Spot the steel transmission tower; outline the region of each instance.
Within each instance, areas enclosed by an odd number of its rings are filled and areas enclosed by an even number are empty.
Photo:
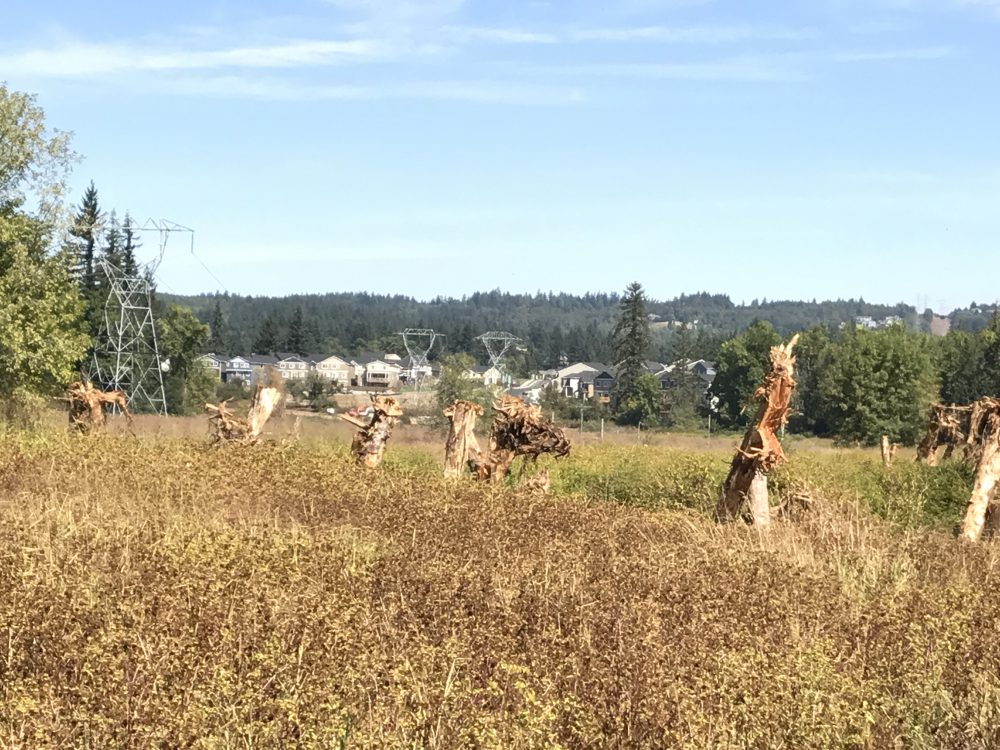
[[[132,225],[135,232],[157,232],[159,236],[158,254],[155,259],[141,266],[136,275],[129,275],[105,258],[98,260],[108,285],[108,296],[105,307],[103,324],[95,345],[91,378],[106,388],[120,390],[125,393],[130,410],[137,411],[145,409],[166,416],[167,410],[163,373],[169,371],[169,360],[161,359],[151,304],[150,281],[163,259],[169,238],[174,233],[190,234],[190,251],[194,255],[194,230],[166,220],[147,219],[142,225]]]
[[[491,331],[476,337],[476,340],[481,341],[486,349],[488,355],[492,366],[503,372],[504,365],[503,359],[510,349],[521,342],[521,339],[508,332]]]
[[[421,369],[427,365],[428,357],[437,339],[443,337],[443,334],[438,334],[432,329],[424,329],[408,328],[398,334],[402,337],[404,345],[410,358],[410,373],[419,390]]]
[[[130,410],[148,409],[155,413],[166,414],[166,400],[162,373],[169,368],[168,363],[160,359],[157,338],[151,307],[149,281],[143,275],[129,276],[105,259],[101,259],[100,263],[109,287],[104,313],[104,321],[95,346],[92,378],[106,388],[124,391]]]

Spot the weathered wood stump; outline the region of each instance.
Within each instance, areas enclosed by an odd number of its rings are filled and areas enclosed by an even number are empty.
[[[450,477],[457,477],[473,469],[482,461],[482,453],[474,432],[477,419],[484,414],[483,407],[476,403],[464,400],[456,400],[453,404],[445,409],[443,413],[450,420],[450,429],[445,449],[445,462],[444,475]]]
[[[976,456],[976,469],[974,486],[967,507],[960,534],[963,539],[972,542],[980,540],[985,526],[996,527],[1000,521],[1000,510],[996,506],[998,482],[1000,482],[1000,399],[984,398],[973,404],[969,433],[969,441],[975,440],[976,448],[966,454]]]
[[[206,403],[206,408],[209,412],[210,438],[212,444],[239,444],[248,445],[256,442],[263,430],[264,426],[281,399],[281,392],[276,387],[257,384],[246,419],[237,416],[228,409],[229,398],[216,405]]]
[[[917,447],[917,460],[931,466],[937,466],[942,459],[949,458],[957,446],[966,442],[973,407],[968,405],[955,405],[935,404],[930,409],[927,432]],[[945,449],[943,457],[939,455],[942,445]]]
[[[106,420],[105,406],[117,406],[131,423],[131,416],[127,407],[127,399],[125,393],[119,390],[105,391],[95,388],[90,381],[79,381],[72,384],[67,388],[66,397],[69,403],[68,417],[70,430],[85,434],[104,427]]]
[[[761,404],[755,419],[748,429],[734,457],[716,509],[716,517],[719,522],[731,521],[739,518],[745,503],[749,505],[751,521],[754,525],[765,527],[770,524],[770,508],[768,494],[767,475],[771,469],[786,459],[776,433],[787,423],[790,400],[795,387],[793,349],[798,340],[797,334],[784,346],[772,347],[770,354],[771,367],[762,384],[753,395],[753,401]]]
[[[529,462],[535,462],[541,454],[550,454],[559,457],[568,455],[571,445],[563,430],[543,416],[540,407],[527,404],[519,398],[505,394],[494,402],[494,417],[490,439],[489,455],[476,466],[476,474],[479,479],[502,482],[510,472],[512,464],[517,457],[524,456]]]
[[[376,469],[383,460],[387,442],[398,419],[403,413],[398,401],[393,397],[377,395],[372,397],[373,414],[369,423],[345,414],[339,415],[341,419],[354,425],[359,428],[352,442],[352,452],[358,465]]]
[[[888,435],[882,435],[881,440],[881,454],[883,465],[887,468],[891,467],[899,446],[896,444],[890,442]]]

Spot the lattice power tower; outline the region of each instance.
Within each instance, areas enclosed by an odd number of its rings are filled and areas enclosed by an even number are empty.
[[[444,334],[438,334],[432,329],[425,329],[407,328],[399,334],[402,338],[405,347],[410,358],[410,374],[419,391],[422,370],[427,366],[429,354],[438,338],[442,338]]]
[[[167,409],[163,373],[169,370],[169,361],[161,358],[151,305],[150,280],[162,261],[170,234],[178,232],[190,233],[193,254],[193,230],[165,220],[158,221],[150,219],[144,225],[132,227],[136,231],[158,231],[160,236],[158,257],[132,276],[103,258],[99,262],[109,287],[109,295],[105,306],[103,323],[94,352],[91,379],[106,389],[118,389],[125,393],[131,411],[148,410],[165,416]]]
[[[510,349],[521,343],[521,339],[508,332],[494,331],[490,331],[475,338],[482,342],[485,347],[491,363],[498,371],[503,372],[504,365],[503,360]]]

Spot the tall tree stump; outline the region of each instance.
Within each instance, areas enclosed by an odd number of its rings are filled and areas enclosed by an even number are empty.
[[[359,428],[352,442],[352,452],[357,464],[369,468],[377,468],[383,460],[387,442],[398,419],[404,414],[397,400],[391,396],[376,395],[371,397],[373,412],[371,419],[368,423],[345,414],[339,415],[341,419],[350,423]]]
[[[88,380],[73,383],[67,388],[66,397],[69,403],[68,417],[70,430],[86,434],[103,427],[106,422],[105,406],[117,406],[131,423],[131,416],[127,407],[127,399],[125,393],[119,390],[105,391],[98,389]]]
[[[445,409],[443,413],[450,421],[450,429],[445,449],[445,465],[444,474],[448,477],[458,477],[474,468],[482,461],[482,453],[474,432],[477,419],[484,414],[483,407],[473,402],[464,400],[456,400],[453,404]]]
[[[974,452],[977,458],[975,481],[961,529],[961,537],[970,542],[976,542],[981,538],[984,528],[988,523],[992,527],[997,526],[999,510],[996,506],[998,481],[1000,483],[1000,399],[984,398],[974,404],[969,432],[970,439],[974,438],[978,447]]]
[[[281,392],[276,387],[257,384],[246,419],[238,417],[228,409],[229,398],[216,405],[206,403],[206,408],[209,412],[210,438],[212,444],[238,444],[249,445],[257,441],[266,423],[281,400]]]
[[[732,521],[739,517],[745,502],[749,505],[752,524],[764,527],[770,525],[770,511],[767,482],[767,475],[771,469],[786,459],[776,433],[787,423],[790,400],[795,387],[793,349],[799,338],[796,334],[787,345],[772,347],[770,354],[771,367],[762,384],[753,395],[753,401],[760,404],[755,420],[748,429],[734,457],[716,509],[716,517],[719,522]]]
[[[889,468],[892,464],[898,449],[898,445],[890,441],[888,435],[882,435],[880,447],[881,447],[881,456],[884,467]]]

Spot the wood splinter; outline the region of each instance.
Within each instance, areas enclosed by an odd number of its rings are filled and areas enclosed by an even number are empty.
[[[888,435],[882,435],[881,440],[881,454],[883,465],[887,468],[891,467],[899,446],[895,443],[891,443]]]
[[[265,424],[280,401],[281,393],[276,387],[257,384],[246,419],[237,416],[228,409],[229,398],[216,405],[206,404],[206,408],[209,412],[210,438],[212,444],[237,444],[248,445],[256,442],[263,430]]]
[[[731,521],[740,517],[744,503],[748,503],[752,525],[766,527],[771,523],[767,481],[767,473],[786,458],[776,433],[787,423],[790,400],[795,387],[793,349],[799,338],[797,334],[784,346],[772,347],[770,354],[771,368],[760,387],[754,392],[752,401],[761,404],[756,417],[747,431],[734,457],[716,509],[716,517],[719,522]]]
[[[383,460],[386,448],[386,444],[399,417],[404,414],[397,400],[391,396],[375,395],[371,397],[373,413],[368,423],[346,414],[338,415],[341,419],[359,428],[353,440],[351,449],[357,464],[369,468],[377,468]]]
[[[934,404],[929,411],[927,432],[917,447],[917,460],[931,466],[937,466],[942,459],[948,459],[958,445],[966,443],[969,432],[974,405],[956,405]],[[945,449],[944,456],[939,455],[942,445]],[[968,447],[965,455],[968,460]]]

